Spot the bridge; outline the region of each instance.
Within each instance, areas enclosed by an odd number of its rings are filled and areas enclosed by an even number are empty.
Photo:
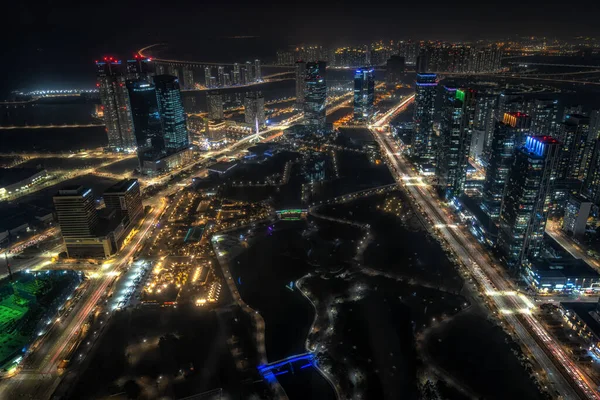
[[[340,203],[351,201],[361,196],[368,196],[376,194],[380,194],[388,192],[397,189],[397,184],[395,183],[385,185],[366,189],[342,195],[328,200],[310,204],[309,208],[317,207],[322,205]]]
[[[563,67],[586,68],[596,68],[596,69],[600,68],[600,65],[590,65],[572,64],[568,64],[546,63],[530,62],[524,61],[520,62],[516,62],[512,61],[514,62],[509,62],[509,64],[514,65],[528,66],[532,65],[533,66],[550,66]]]
[[[309,352],[298,355],[294,355],[278,361],[258,366],[258,371],[265,381],[271,383],[275,381],[277,376],[289,373],[295,374],[295,372],[293,364],[299,362],[303,362],[299,369],[300,370],[310,367],[315,366],[317,361],[313,352]]]
[[[51,124],[47,125],[34,125],[12,126],[0,126],[0,130],[28,129],[47,129],[68,128],[77,128],[100,127],[104,127],[104,124],[68,124],[60,125]]]

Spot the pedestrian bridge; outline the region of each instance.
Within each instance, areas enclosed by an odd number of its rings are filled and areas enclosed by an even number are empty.
[[[297,370],[301,370],[316,365],[315,353],[309,352],[298,355],[294,355],[284,359],[267,364],[261,365],[258,367],[258,371],[265,380],[270,383],[276,380],[277,376],[290,373],[294,374]]]

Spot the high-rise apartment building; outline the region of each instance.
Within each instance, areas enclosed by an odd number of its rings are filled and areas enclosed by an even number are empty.
[[[108,138],[108,147],[114,151],[122,151],[135,148],[136,144],[134,133],[128,94],[122,69],[121,61],[106,56],[104,60],[96,62],[97,70],[97,84],[103,109],[103,116]]]
[[[597,139],[594,144],[592,154],[583,187],[582,193],[586,196],[596,205],[600,205],[600,139]]]
[[[469,89],[463,90],[445,87],[445,101],[442,118],[436,169],[436,174],[440,188],[448,199],[462,195],[465,186],[474,116],[476,91]]]
[[[152,64],[151,59],[142,57],[136,54],[133,59],[127,59],[127,71],[126,78],[127,80],[142,79],[150,81],[150,78],[153,74]]]
[[[305,109],[304,108],[304,95],[305,89],[306,67],[306,63],[303,61],[297,61],[295,64],[295,85],[296,103],[296,107],[301,110]]]
[[[222,94],[218,91],[209,91],[207,95],[208,111],[208,116],[210,120],[220,120],[224,119],[223,98]]]
[[[169,75],[176,77],[180,82],[181,80],[181,75],[180,68],[173,64],[168,64],[167,70],[168,75]]]
[[[134,130],[136,139],[138,159],[139,160],[140,170],[144,173],[155,169],[157,161],[166,156],[165,140],[158,105],[156,92],[154,84],[141,79],[127,81],[127,87],[129,94]]]
[[[251,62],[249,61],[248,60],[245,64],[246,69],[245,70],[245,74],[246,74],[245,78],[246,80],[246,84],[249,84],[255,81],[255,75],[253,71],[253,66]]]
[[[193,70],[191,66],[185,66],[183,70],[183,81],[185,89],[189,90],[193,90],[195,87],[195,83]]]
[[[374,69],[359,69],[355,71],[354,80],[354,121],[357,122],[365,123],[369,122],[373,115],[374,108],[375,89],[375,85],[373,73]]]
[[[154,77],[154,81],[156,89],[158,104],[164,136],[166,149],[168,153],[175,152],[189,147],[189,139],[186,124],[186,116],[183,107],[180,90],[179,81],[176,77],[168,75],[160,75]]]
[[[211,68],[208,66],[207,65],[204,69],[205,83],[205,87],[208,88],[212,88],[212,81],[211,83],[212,73]]]
[[[558,157],[560,149],[560,142],[551,136],[528,136],[524,145],[516,151],[515,158],[508,176],[499,221],[499,233],[498,246],[508,266],[519,268],[524,261],[534,259],[540,256],[552,189],[552,176]]]
[[[233,75],[232,80],[234,85],[238,85],[241,84],[240,66],[239,63],[234,63],[233,70]]]
[[[265,115],[264,100],[264,96],[259,92],[250,92],[246,94],[244,103],[245,123],[249,125],[254,128],[256,133],[258,133],[261,127],[265,126],[266,120]]]
[[[222,87],[225,86],[225,71],[223,66],[219,66],[217,69],[218,73],[217,74],[218,85]]]
[[[405,72],[405,57],[397,55],[393,55],[386,61],[386,83],[389,85],[394,85],[400,83]]]
[[[584,180],[588,169],[593,150],[595,140],[590,140],[590,123],[589,118],[581,115],[574,114],[570,114],[565,116],[564,122],[558,124],[557,133],[555,136],[562,144],[556,172],[556,178],[560,180],[571,179],[575,179]]]
[[[141,193],[139,183],[137,179],[124,179],[104,191],[103,198],[107,209],[115,211],[118,219],[123,222],[125,228],[135,223],[143,216],[143,209]]]
[[[304,96],[304,116],[306,124],[312,128],[317,132],[324,132],[326,128],[326,105],[327,95],[326,72],[326,62],[322,61],[306,63],[305,87]]]
[[[556,130],[558,114],[558,100],[535,99],[530,105],[528,112],[531,116],[532,121],[531,124],[531,132],[537,135],[555,136]]]
[[[496,122],[490,146],[490,154],[486,171],[486,177],[484,182],[482,192],[483,196],[481,207],[484,212],[494,221],[498,220],[500,215],[501,205],[507,178],[514,159],[515,148],[517,133],[517,122],[508,117],[502,122]]]
[[[257,82],[262,81],[261,64],[259,59],[255,60],[255,79]]]
[[[416,89],[414,114],[413,116],[414,130],[411,142],[411,154],[420,158],[431,158],[433,155],[433,143],[434,133],[433,128],[435,109],[435,102],[437,90],[437,74],[417,74],[415,89]]]

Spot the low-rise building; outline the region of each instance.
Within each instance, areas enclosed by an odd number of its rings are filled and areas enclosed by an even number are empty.
[[[48,176],[46,169],[41,170],[33,168],[0,168],[0,200],[9,199],[14,196],[29,189],[45,180]]]
[[[541,294],[561,292],[567,293],[575,291],[584,292],[596,291],[600,289],[600,275],[584,261],[580,259],[570,258],[564,259],[548,259],[534,260],[526,265],[524,271],[524,277],[532,289]]]
[[[566,232],[574,237],[580,237],[584,235],[586,228],[587,220],[590,214],[592,202],[578,195],[571,195],[566,203],[562,229]]]

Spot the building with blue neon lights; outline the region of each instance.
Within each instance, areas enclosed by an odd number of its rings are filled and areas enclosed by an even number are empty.
[[[354,80],[354,121],[365,123],[369,121],[373,115],[375,84],[374,80],[373,69],[359,69],[355,71]]]
[[[540,255],[548,212],[553,183],[553,172],[557,162],[561,144],[554,138],[547,136],[528,136],[524,145],[516,151],[515,158],[507,179],[499,220],[499,233],[498,246],[507,265],[512,268],[520,268],[524,261],[536,259]]]

